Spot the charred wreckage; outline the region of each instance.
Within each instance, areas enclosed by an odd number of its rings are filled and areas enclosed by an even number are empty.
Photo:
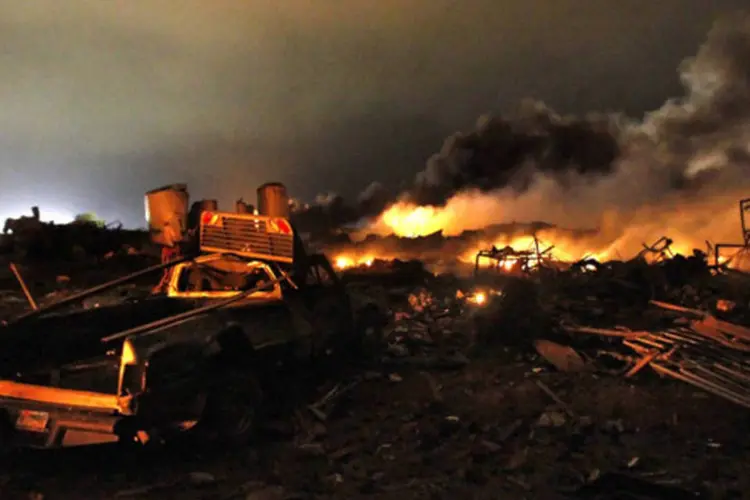
[[[43,306],[10,319],[1,327],[0,374],[0,437],[3,449],[18,447],[48,448],[123,441],[144,443],[153,438],[203,430],[213,438],[239,443],[252,435],[263,396],[258,370],[264,348],[281,347],[294,355],[323,356],[339,348],[356,348],[352,309],[347,293],[324,254],[309,254],[289,219],[289,200],[284,185],[271,182],[258,188],[258,208],[239,203],[233,212],[220,212],[213,201],[196,201],[188,211],[189,196],[185,185],[166,186],[146,194],[146,209],[152,241],[163,248],[161,263]],[[71,306],[98,293],[162,271],[162,281],[150,297],[89,310],[75,310]]]
[[[194,202],[188,211],[189,197],[185,185],[166,186],[146,194],[146,208],[152,241],[162,248],[162,263],[38,307],[16,274],[33,309],[10,319],[0,330],[0,414],[2,446],[48,448],[110,442],[143,443],[184,436],[208,437],[210,442],[246,443],[262,416],[270,395],[264,382],[277,374],[276,353],[328,362],[329,354],[361,352],[379,356],[378,369],[448,370],[482,365],[482,357],[500,352],[492,347],[513,345],[524,358],[561,372],[593,371],[630,377],[647,369],[750,409],[750,363],[748,356],[750,305],[746,274],[731,269],[748,245],[718,245],[686,257],[672,251],[672,240],[666,236],[648,245],[632,260],[599,262],[588,255],[576,262],[559,261],[553,247],[535,238],[526,250],[502,245],[481,250],[473,257],[473,275],[467,279],[427,272],[421,261],[374,260],[336,271],[324,255],[309,252],[300,228],[291,222],[285,186],[273,183],[259,187],[257,208],[239,201],[233,211],[222,212],[212,200]],[[161,280],[149,296],[92,309],[76,310],[75,305],[110,289],[161,274]],[[371,353],[356,303],[364,299],[389,315]],[[368,378],[366,373],[347,381],[347,388],[325,394],[325,404]],[[740,203],[743,235],[747,200]],[[396,383],[401,379],[391,371],[387,383]]]

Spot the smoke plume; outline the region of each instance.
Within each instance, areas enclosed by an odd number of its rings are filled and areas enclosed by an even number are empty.
[[[741,239],[736,201],[750,192],[750,13],[717,22],[695,56],[683,62],[678,71],[686,95],[671,100],[639,121],[619,114],[594,114],[582,117],[561,116],[539,102],[525,101],[513,115],[481,117],[474,131],[452,135],[417,177],[413,186],[402,193],[364,232],[418,237],[441,229],[447,236],[501,222],[541,220],[568,227],[594,227],[599,229],[598,244],[626,251],[640,248],[640,243],[665,234],[703,247],[703,240],[734,241]]]
[[[522,194],[533,186],[535,173],[543,173],[555,176],[562,183],[566,182],[566,173],[571,172],[585,175],[610,174],[620,152],[618,143],[619,125],[616,117],[604,115],[584,118],[559,116],[542,102],[527,100],[520,105],[516,114],[506,117],[483,116],[479,119],[475,131],[468,133],[457,133],[446,140],[440,152],[429,159],[426,168],[417,175],[415,186],[409,195],[413,202],[420,204],[443,204],[460,191],[471,189],[487,192],[508,187]]]

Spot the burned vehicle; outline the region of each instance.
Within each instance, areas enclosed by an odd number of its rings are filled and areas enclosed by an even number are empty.
[[[187,191],[177,185],[147,193],[148,220],[156,242],[184,249],[177,257],[17,317],[0,330],[0,416],[2,447],[60,447],[109,442],[146,442],[154,438],[209,429],[212,437],[238,443],[251,436],[264,393],[258,374],[268,348],[276,346],[288,352],[316,358],[357,347],[349,298],[328,260],[322,255],[308,255],[288,219],[288,200],[284,186],[270,183],[258,189],[259,210],[227,212],[201,209],[193,227],[188,222]],[[72,308],[79,301],[140,277],[165,272],[161,291],[140,299],[92,309]]]

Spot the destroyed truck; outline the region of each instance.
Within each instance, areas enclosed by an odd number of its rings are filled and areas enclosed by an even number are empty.
[[[288,200],[283,184],[269,184],[258,189],[259,211],[240,213],[202,210],[195,228],[195,251],[19,316],[0,328],[0,445],[5,449],[16,447],[50,448],[112,442],[142,442],[186,433],[201,433],[231,443],[244,442],[252,435],[264,394],[258,371],[271,347],[279,347],[285,352],[318,358],[357,347],[350,301],[330,263],[323,255],[307,255],[288,218]],[[189,239],[186,189],[170,186],[147,194],[147,206],[155,242]],[[164,291],[138,300],[91,309],[71,308],[82,299],[150,273],[157,274],[169,270]]]

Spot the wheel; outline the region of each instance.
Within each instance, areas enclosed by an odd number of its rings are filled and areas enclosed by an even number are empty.
[[[262,392],[256,378],[250,374],[238,372],[229,372],[218,377],[217,382],[213,384],[207,398],[203,416],[197,426],[214,441],[224,445],[241,445],[246,443],[253,437],[258,424],[262,403]]]

